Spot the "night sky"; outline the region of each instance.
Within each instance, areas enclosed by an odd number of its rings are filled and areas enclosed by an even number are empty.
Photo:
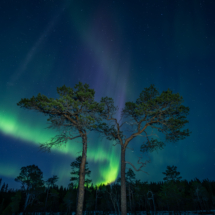
[[[115,117],[120,121],[120,111],[128,101],[135,102],[143,90],[153,84],[160,94],[169,88],[174,93],[179,93],[185,102],[181,103],[191,109],[187,117],[189,121],[183,129],[188,129],[192,132],[189,137],[174,144],[165,142],[166,146],[161,151],[145,154],[140,153],[140,146],[147,138],[139,137],[130,142],[126,154],[126,160],[131,162],[137,167],[138,156],[144,155],[142,161],[151,160],[143,170],[149,173],[135,172],[137,179],[150,182],[156,182],[163,181],[165,171],[168,165],[176,165],[183,179],[191,180],[196,177],[202,181],[204,179],[215,180],[214,108],[215,76],[215,0],[166,0],[162,1],[152,0],[117,1],[61,0],[1,0],[0,9],[0,157],[0,178],[12,188],[20,188],[21,184],[13,180],[19,175],[21,167],[36,164],[43,173],[43,179],[46,180],[54,175],[60,177],[56,185],[67,187],[69,183],[71,169],[70,164],[81,154],[82,146],[81,138],[68,142],[65,147],[51,149],[51,153],[39,151],[39,143],[45,143],[57,134],[56,130],[48,129],[47,116],[41,113],[20,108],[16,104],[23,98],[30,98],[40,93],[50,98],[58,98],[57,87],[64,85],[73,88],[80,81],[89,84],[89,88],[95,90],[95,101],[99,102],[102,96],[112,97],[119,109]],[[114,182],[120,174],[120,146],[111,146],[115,142],[104,139],[100,139],[97,133],[90,132],[88,139],[88,149],[87,158],[94,186],[103,183]],[[161,140],[165,140],[163,134],[153,130]]]

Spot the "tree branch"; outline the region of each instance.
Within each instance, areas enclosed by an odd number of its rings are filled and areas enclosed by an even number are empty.
[[[66,143],[68,139],[70,140],[75,139],[79,137],[81,137],[81,135],[76,136],[72,138],[68,137],[67,137],[64,135],[57,135],[53,138],[52,138],[50,143],[45,143],[40,145],[39,147],[40,147],[39,151],[45,151],[50,152],[51,147],[55,145],[57,146],[58,144],[59,146],[63,144],[63,142]],[[54,141],[53,141],[56,137],[57,139]]]
[[[144,163],[139,161],[143,158],[141,157],[139,157],[138,164],[142,164],[141,165],[139,168],[139,169],[136,169],[134,165],[131,163],[127,161],[124,162],[127,163],[131,165],[136,171],[141,171],[147,173],[149,175],[148,173],[142,170],[141,169],[141,168],[145,167],[146,164],[151,162],[149,161],[151,160],[149,160]]]

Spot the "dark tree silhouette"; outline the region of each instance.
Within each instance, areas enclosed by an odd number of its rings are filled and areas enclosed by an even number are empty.
[[[132,188],[134,183],[135,178],[135,174],[131,168],[129,168],[129,169],[125,174],[127,184],[128,188],[128,192],[129,200],[130,209],[133,213],[132,200],[133,192],[134,192]]]
[[[22,187],[25,188],[26,185],[26,199],[24,207],[24,212],[28,204],[32,203],[34,199],[33,197],[34,193],[39,187],[43,187],[44,185],[44,181],[42,180],[43,176],[43,174],[39,167],[35,165],[28,165],[30,166],[23,167],[22,166],[21,171],[18,177],[16,178],[15,179],[16,182],[20,182],[22,183]],[[30,200],[30,197],[32,197],[32,202],[28,201]]]
[[[180,213],[186,211],[203,210],[207,210],[206,214],[213,214],[210,210],[214,210],[215,181],[205,181],[201,182],[197,179],[188,182],[187,180],[179,181],[160,182],[156,183],[152,182],[150,184],[137,180],[132,182],[132,190],[134,187],[133,197],[135,204],[132,205],[134,213],[138,211],[147,211],[152,210],[155,212],[168,210],[169,212],[173,210],[174,213]],[[96,207],[97,211],[101,211],[109,213],[114,211],[120,214],[120,182],[116,182],[112,184],[94,186],[91,184],[90,190],[86,189],[84,205],[85,210],[92,212],[96,205],[95,200],[96,192],[99,192],[98,203]],[[50,188],[48,205],[49,211],[53,213],[61,212],[61,214],[67,214],[75,211],[76,205],[77,189],[59,187],[55,185],[54,189]],[[22,189],[14,191],[13,189],[8,189],[7,192],[0,192],[0,209],[2,215],[13,214],[22,214],[25,202],[25,194]],[[43,210],[47,194],[47,190],[43,189],[43,193],[36,198],[35,201],[31,201],[30,205],[27,207],[28,213],[41,212]],[[35,192],[40,190],[39,188],[32,191],[36,191],[32,194],[36,196]],[[127,179],[126,187],[129,183]]]
[[[57,177],[59,176],[53,175],[54,176],[50,178],[46,181],[44,182],[48,185],[47,192],[47,193],[45,205],[45,211],[46,209],[48,197],[50,186],[52,186],[53,187],[59,178]]]
[[[179,174],[181,173],[176,171],[177,167],[173,165],[171,168],[171,166],[167,166],[167,168],[166,172],[161,172],[165,175],[167,176],[162,179],[165,181],[174,181],[182,179],[182,177],[178,175],[181,175]]]
[[[72,170],[71,175],[72,173],[72,177],[70,178],[71,184],[70,182],[69,186],[74,186],[72,185],[78,186],[78,183],[77,183],[79,180],[80,169],[81,161],[82,157],[80,156],[78,156],[75,161],[70,164]],[[91,172],[88,167],[88,163],[86,160],[85,167],[85,177],[90,177]],[[92,182],[92,180],[88,179],[85,178],[85,184],[88,184]]]

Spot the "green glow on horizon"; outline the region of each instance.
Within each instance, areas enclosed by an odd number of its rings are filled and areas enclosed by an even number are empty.
[[[47,125],[42,126],[38,119],[36,120],[33,115],[28,121],[21,121],[18,116],[11,112],[6,112],[0,111],[0,132],[15,138],[26,141],[29,145],[29,142],[39,146],[39,143],[43,143],[47,142],[56,135],[56,130],[49,129],[45,129]],[[116,148],[110,143],[103,144],[102,140],[99,145],[92,145],[89,143],[94,141],[89,141],[88,145],[88,149],[87,156],[88,161],[99,162],[99,170],[96,172],[99,176],[94,184],[97,185],[110,183],[115,181],[119,172],[120,164],[120,160],[118,155],[117,157],[117,152]],[[66,145],[62,145],[61,147],[52,147],[50,152],[56,151],[57,153],[66,154],[73,157],[73,158],[77,157],[77,152],[80,152],[82,149],[82,145],[81,138],[78,138],[72,141],[68,141]],[[19,173],[17,169],[10,165],[10,167],[4,168],[0,168],[0,174],[5,176],[12,177],[12,176],[17,177]],[[61,172],[62,168],[58,168],[57,172],[59,172],[60,176],[67,177],[71,177],[69,172]],[[31,124],[33,120],[34,124]]]
[[[117,156],[117,150],[116,146],[112,146],[110,142],[109,145],[110,143],[108,150],[103,150],[105,149],[100,146],[102,145],[98,145],[97,151],[95,153],[95,150],[88,153],[88,156],[90,160],[94,159],[95,161],[99,161],[99,172],[102,177],[102,179],[96,183],[99,184],[106,184],[111,183],[115,181],[118,175],[120,167],[120,158],[121,157]],[[103,164],[102,160],[103,161],[109,161],[109,163],[107,164]]]

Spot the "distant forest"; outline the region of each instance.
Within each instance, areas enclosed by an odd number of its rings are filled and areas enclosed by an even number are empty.
[[[126,173],[127,205],[127,211],[135,214],[139,211],[168,211],[181,212],[186,211],[209,210],[215,209],[215,181],[204,180],[201,182],[196,178],[189,182],[186,180],[181,180],[180,172],[176,171],[177,166],[167,166],[167,171],[162,173],[165,175],[162,182],[154,183],[143,182],[135,178],[135,174],[131,168]],[[58,179],[56,175],[46,181],[42,180],[43,174],[37,166],[33,165],[21,168],[20,175],[14,180],[22,183],[21,190],[8,189],[8,184],[1,185],[2,179],[0,179],[0,214],[4,215],[9,214],[17,214],[23,211],[26,215],[29,212],[61,212],[61,214],[69,214],[76,211],[76,206],[78,194],[78,184],[81,159],[80,156],[70,165],[72,169],[71,174],[70,182],[67,188],[59,187],[55,184]],[[86,161],[85,172],[85,187],[84,210],[90,213],[94,211],[102,211],[104,215],[113,212],[120,215],[120,183],[121,179],[119,178],[113,183],[105,185],[95,186],[91,183],[90,176],[91,172],[88,167],[88,163]]]

